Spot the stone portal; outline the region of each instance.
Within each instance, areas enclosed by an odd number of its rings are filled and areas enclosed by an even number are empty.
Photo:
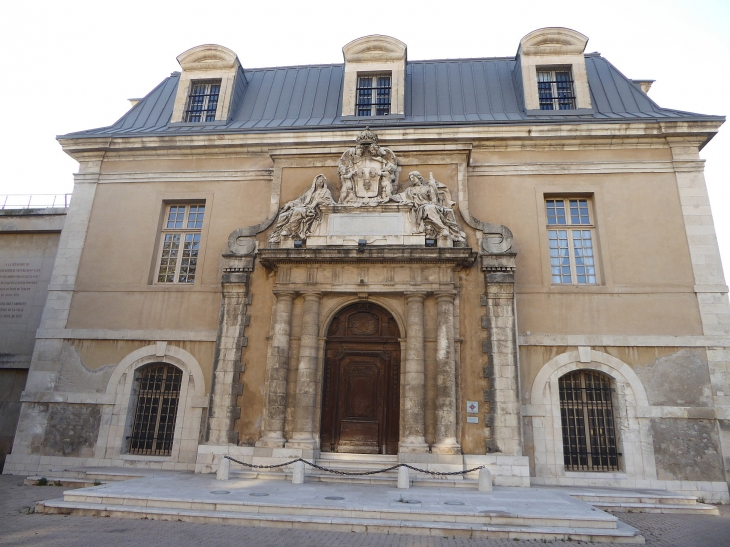
[[[329,326],[326,344],[322,394],[321,451],[378,454],[398,454],[399,426],[400,358],[399,330],[394,318],[382,308],[370,303],[358,303],[344,308],[333,319]]]

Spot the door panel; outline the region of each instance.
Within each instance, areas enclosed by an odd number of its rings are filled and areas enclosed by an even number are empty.
[[[399,331],[394,319],[383,309],[370,304],[357,304],[344,309],[336,315],[329,327],[325,351],[325,365],[323,377],[321,426],[320,430],[321,450],[340,452],[397,454],[399,429],[400,357]]]

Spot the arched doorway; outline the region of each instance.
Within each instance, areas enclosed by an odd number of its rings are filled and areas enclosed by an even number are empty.
[[[618,471],[618,457],[612,391],[610,377],[600,372],[589,370],[576,370],[559,378],[559,390],[563,439],[564,462],[566,471]]]
[[[369,303],[358,303],[346,307],[339,311],[331,321],[328,331],[325,350],[325,365],[323,377],[322,413],[320,434],[322,451],[379,454],[397,454],[399,432],[400,358],[399,329],[395,319],[382,307]]]

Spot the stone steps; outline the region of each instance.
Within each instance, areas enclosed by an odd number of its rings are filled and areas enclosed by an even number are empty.
[[[644,538],[634,529],[603,513],[591,518],[536,518],[523,515],[502,514],[498,511],[486,514],[462,513],[443,513],[422,511],[409,504],[405,510],[366,510],[337,507],[267,504],[261,503],[203,502],[127,497],[121,498],[66,494],[63,499],[40,502],[35,511],[43,513],[186,521],[202,523],[215,523],[356,532],[451,536],[478,538],[491,538],[606,542],[644,544]]]
[[[696,497],[672,492],[648,491],[590,491],[582,489],[576,490],[568,488],[566,492],[572,497],[590,504],[595,507],[604,510],[614,512],[672,513],[677,514],[693,514],[720,515],[716,506],[698,502]]]

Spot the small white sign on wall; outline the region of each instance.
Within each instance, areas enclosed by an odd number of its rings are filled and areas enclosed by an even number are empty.
[[[467,419],[467,423],[474,424],[478,424],[479,422],[479,418],[476,416],[468,416]]]
[[[475,414],[478,413],[479,405],[479,403],[475,401],[467,401],[466,405],[466,409],[467,413],[471,414]]]

